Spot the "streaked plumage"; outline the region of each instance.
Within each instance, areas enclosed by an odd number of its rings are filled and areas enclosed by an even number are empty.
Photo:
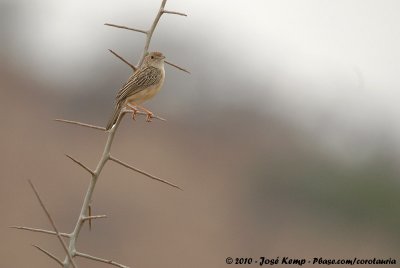
[[[158,52],[149,52],[140,68],[133,74],[119,91],[116,97],[116,104],[113,115],[109,121],[106,128],[108,131],[115,124],[122,109],[129,103],[134,105],[138,105],[151,98],[160,90],[163,84],[165,76],[164,65],[164,57],[162,53]]]

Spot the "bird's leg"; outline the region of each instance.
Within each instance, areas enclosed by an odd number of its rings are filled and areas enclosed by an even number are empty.
[[[146,118],[146,122],[151,122],[153,117],[155,117],[152,115],[154,115],[151,111],[147,109],[142,106],[140,106],[138,105],[137,107],[143,110],[147,114]]]
[[[136,115],[139,110],[137,108],[138,106],[134,103],[127,103],[127,106],[131,108],[133,112],[132,113],[132,119],[135,120],[137,119],[135,117]]]

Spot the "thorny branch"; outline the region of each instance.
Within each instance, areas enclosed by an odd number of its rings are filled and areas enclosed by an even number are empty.
[[[127,110],[123,110],[117,120],[113,128],[107,132],[107,140],[101,157],[94,171],[81,162],[70,156],[66,155],[70,159],[91,174],[91,179],[83,201],[82,207],[74,228],[71,233],[60,233],[55,224],[47,209],[44,205],[34,185],[29,181],[34,192],[39,202],[46,214],[54,230],[55,231],[19,226],[9,226],[11,228],[54,235],[59,239],[67,255],[63,262],[49,252],[36,245],[33,246],[54,260],[64,268],[68,268],[71,265],[76,268],[77,266],[73,258],[77,256],[88,259],[109,264],[121,268],[130,268],[116,262],[82,253],[76,250],[76,245],[79,234],[85,222],[89,220],[89,226],[91,220],[105,218],[107,215],[90,215],[90,206],[96,183],[106,163],[110,160],[125,167],[144,175],[152,179],[163,183],[178,189],[182,189],[179,186],[143,171],[119,160],[111,155],[111,147],[117,130],[123,117],[127,113],[132,113],[133,111]],[[142,33],[146,35],[146,41],[140,58],[136,66],[130,63],[112,50],[109,51],[132,68],[134,72],[143,62],[144,58],[148,52],[152,36],[162,14],[173,14],[183,16],[188,16],[180,12],[164,10],[167,0],[162,0],[160,8],[149,30],[148,31],[107,23],[104,25],[125,29]],[[98,130],[105,131],[104,127],[84,123],[76,121],[72,121],[63,119],[55,119],[55,121],[82,126]],[[170,62],[164,61],[168,64],[185,72],[189,73],[187,70]],[[69,238],[68,248],[62,237]],[[164,118],[154,115],[153,118],[165,121]],[[136,115],[148,115],[140,111]]]
[[[109,23],[105,23],[104,25],[133,31],[142,33],[146,35],[146,40],[142,55],[136,67],[135,65],[133,69],[138,67],[139,66],[143,63],[144,58],[148,52],[152,36],[158,23],[160,19],[163,14],[171,14],[183,16],[188,16],[185,14],[180,12],[164,10],[167,0],[163,0],[160,7],[155,19],[152,24],[149,30],[143,30],[129,27],[120,25],[113,24]],[[180,67],[179,66],[168,61],[163,61],[166,63],[180,70],[185,72],[190,73],[189,71],[184,68]],[[132,68],[133,65],[114,52],[110,51],[112,53],[127,64]]]

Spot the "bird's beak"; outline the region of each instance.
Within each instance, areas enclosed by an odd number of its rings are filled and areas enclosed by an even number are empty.
[[[159,57],[162,59],[163,59],[167,58],[164,56]]]

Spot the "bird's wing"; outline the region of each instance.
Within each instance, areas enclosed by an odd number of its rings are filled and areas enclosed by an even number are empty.
[[[162,71],[157,68],[149,66],[142,69],[137,70],[129,79],[119,91],[116,97],[117,102],[120,102],[128,97],[133,95],[152,85],[157,84],[161,80],[162,76]]]

